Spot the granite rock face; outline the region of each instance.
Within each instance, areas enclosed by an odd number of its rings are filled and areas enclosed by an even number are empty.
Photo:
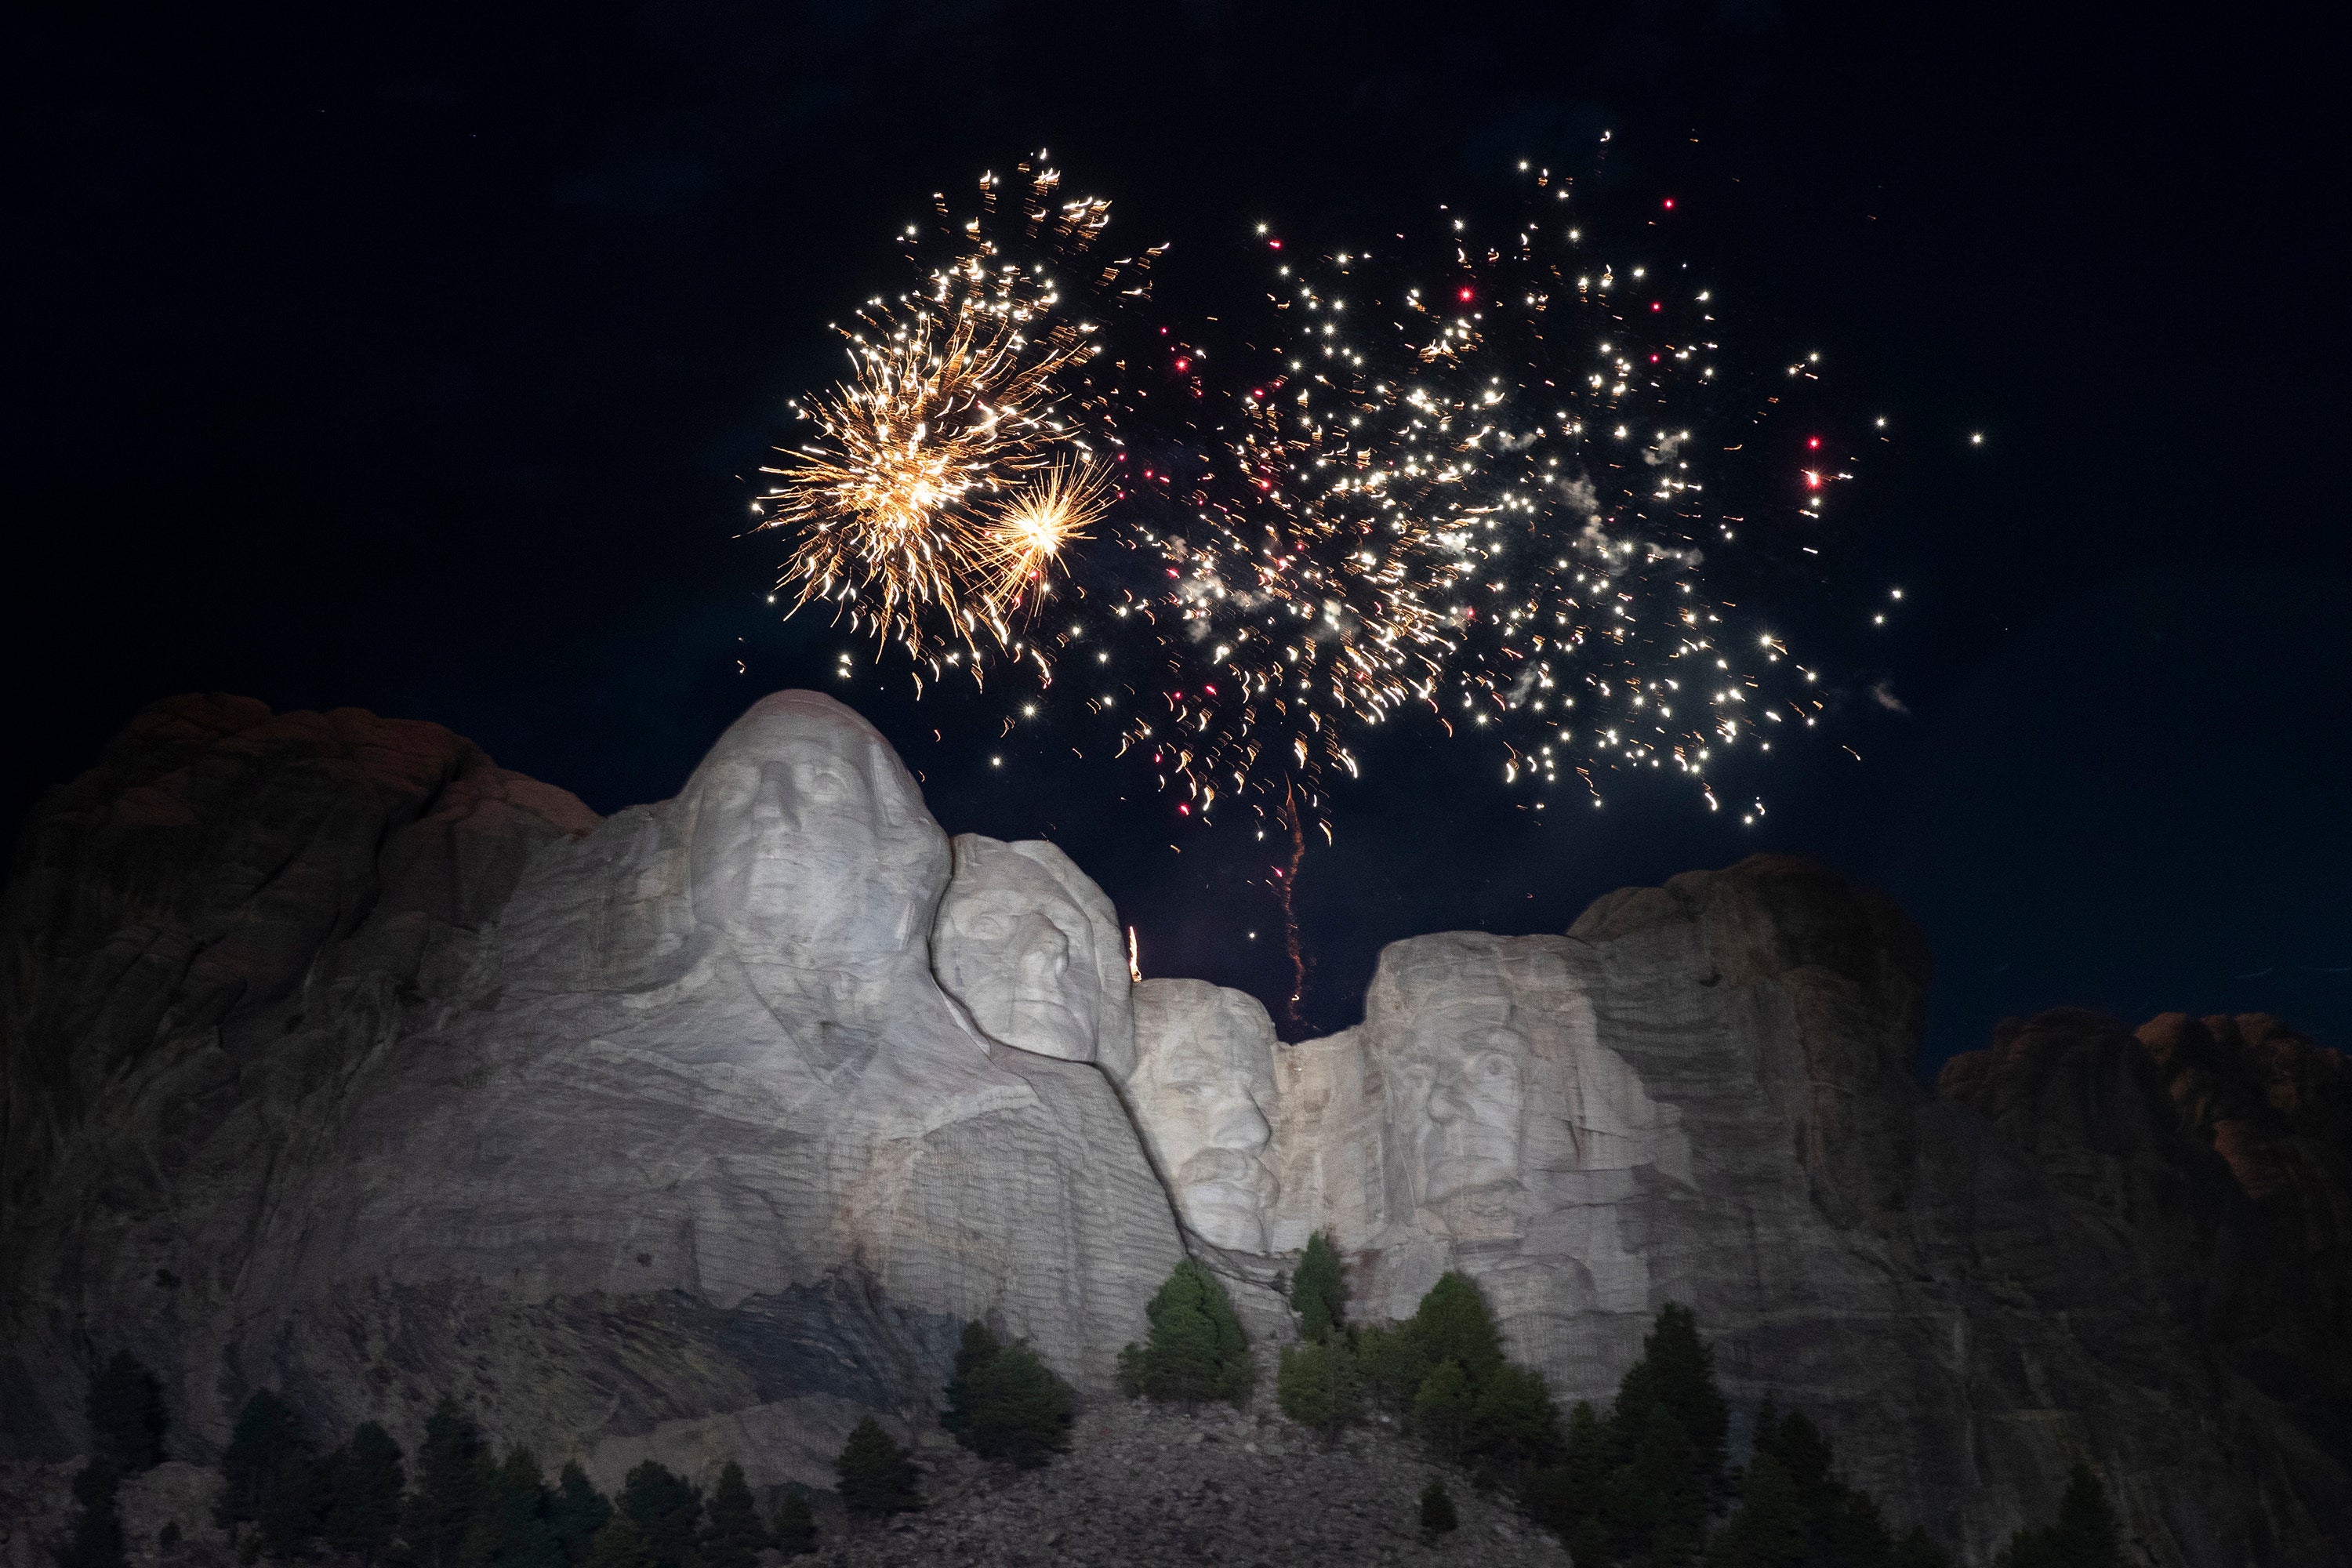
[[[1144,980],[1134,989],[1134,1068],[1121,1080],[1135,1122],[1188,1230],[1213,1247],[1246,1253],[1267,1252],[1271,1210],[1279,1185],[1270,1156],[1276,1034],[1265,1007],[1248,994],[1191,979]]]
[[[1402,1317],[1447,1268],[1481,1282],[1514,1353],[1567,1398],[1607,1398],[1662,1302],[1695,1307],[1742,1426],[1768,1395],[1820,1419],[1855,1481],[1978,1563],[2021,1523],[2047,1517],[2074,1457],[2105,1474],[2142,1563],[2347,1564],[2351,1113],[2343,1061],[2266,1019],[2158,1019],[2137,1036],[2086,1014],[2011,1026],[1928,1096],[1914,1081],[1927,955],[1898,910],[1816,865],[1767,857],[1604,897],[1562,935],[1427,935],[1386,950],[1356,1027],[1283,1046],[1255,999],[1194,980],[1131,982],[1110,902],[1053,846],[944,836],[882,738],[830,698],[781,692],[731,727],[676,799],[603,820],[435,727],[191,698],[156,707],[28,823],[0,926],[0,1458],[53,1461],[77,1451],[88,1372],[125,1346],[164,1376],[181,1458],[206,1458],[251,1389],[277,1387],[328,1435],[374,1417],[408,1441],[445,1388],[471,1403],[496,1441],[583,1459],[604,1485],[649,1456],[705,1478],[731,1455],[761,1483],[829,1480],[830,1456],[867,1411],[925,1433],[963,1319],[982,1318],[1098,1394],[1153,1289],[1187,1250],[1224,1272],[1256,1333],[1287,1327],[1266,1283],[1320,1227],[1347,1258],[1355,1318]]]
[[[1131,1071],[1135,1052],[1129,977],[1115,910],[1107,897],[1054,845],[1043,841],[1004,842],[969,833],[953,840],[954,873],[939,908],[930,940],[939,982],[990,1039],[1022,1050],[1074,1061],[1097,1061],[1116,1077]]]
[[[968,1318],[1028,1340],[1080,1386],[1102,1388],[1149,1296],[1181,1256],[1174,1220],[1109,1084],[1093,1066],[1006,1048],[981,1035],[931,977],[929,936],[950,870],[950,847],[887,743],[830,698],[789,692],[763,700],[727,732],[677,800],[596,823],[577,808],[517,864],[503,907],[428,909],[421,938],[397,947],[379,929],[414,911],[335,902],[352,933],[247,990],[239,1056],[219,1022],[142,1016],[138,1070],[90,1062],[81,1100],[64,1105],[18,1069],[41,1064],[11,1015],[9,1251],[0,1268],[14,1444],[73,1445],[88,1347],[126,1343],[163,1375],[194,1447],[217,1443],[250,1388],[275,1385],[330,1433],[372,1416],[409,1434],[444,1386],[474,1403],[496,1439],[583,1458],[607,1484],[648,1453],[686,1464],[731,1447],[759,1481],[825,1480],[841,1439],[865,1411],[926,1408]],[[355,867],[392,860],[399,838],[371,818],[352,833]],[[18,1110],[60,1155],[16,1159]]]

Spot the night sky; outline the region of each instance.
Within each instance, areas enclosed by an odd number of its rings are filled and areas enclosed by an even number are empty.
[[[888,237],[945,190],[1045,145],[1076,189],[1113,198],[1115,251],[1169,240],[1154,309],[1197,312],[1234,286],[1256,221],[1334,243],[1489,193],[1522,156],[1559,166],[1630,235],[1672,194],[1681,227],[1638,243],[1703,266],[1725,298],[1726,335],[1756,363],[1817,349],[1858,455],[1826,579],[1789,598],[1791,632],[1833,651],[1835,734],[1758,778],[1772,811],[1758,827],[1707,811],[1673,777],[1614,784],[1606,811],[1536,816],[1480,752],[1403,739],[1370,749],[1366,781],[1334,792],[1337,847],[1312,846],[1298,889],[1313,1029],[1349,1024],[1381,943],[1444,928],[1558,931],[1598,893],[1772,848],[1817,856],[1895,894],[1926,927],[1937,963],[1928,1060],[1979,1045],[2000,1016],[2071,1002],[2117,1012],[2272,1010],[2329,1044],[2352,1047],[2352,742],[2336,300],[2336,89],[2319,40],[2125,5],[1828,10],[1754,1],[1607,7],[684,4],[389,9],[371,31],[339,16],[79,9],[11,22],[12,258],[6,631],[14,732],[0,811],[12,822],[148,700],[193,689],[438,721],[605,812],[671,795],[717,733],[755,696],[789,685],[835,689],[892,736],[949,830],[1054,837],[1100,881],[1139,931],[1146,973],[1203,975],[1280,1004],[1290,989],[1263,845],[1243,825],[1182,828],[1139,775],[1042,746],[990,769],[995,724],[962,700],[912,704],[898,683],[832,676],[840,634],[766,605],[780,542],[741,531],[786,399],[837,374],[828,321],[902,278]],[[1889,583],[1908,590],[1892,626],[1863,629]]]

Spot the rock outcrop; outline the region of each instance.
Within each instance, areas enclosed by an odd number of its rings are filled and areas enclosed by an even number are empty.
[[[444,1388],[470,1401],[496,1439],[582,1458],[607,1485],[642,1457],[704,1472],[732,1453],[760,1483],[828,1480],[830,1455],[863,1412],[925,1421],[964,1319],[983,1318],[1098,1393],[1152,1289],[1187,1250],[1224,1272],[1260,1331],[1286,1322],[1265,1285],[1319,1227],[1348,1258],[1356,1315],[1400,1317],[1444,1268],[1479,1279],[1510,1345],[1566,1398],[1607,1396],[1660,1303],[1694,1306],[1742,1420],[1768,1395],[1820,1418],[1858,1483],[1975,1562],[2052,1507],[2074,1457],[2100,1466],[2148,1563],[2347,1563],[2347,1082],[2341,1061],[2264,1020],[2158,1019],[2137,1037],[2084,1014],[2036,1019],[1948,1069],[1940,1099],[1914,1082],[1927,956],[1899,910],[1814,865],[1767,857],[1607,896],[1562,935],[1416,937],[1384,952],[1358,1026],[1285,1047],[1255,999],[1192,980],[1131,981],[1110,902],[1053,846],[944,836],[879,735],[829,698],[781,693],[731,727],[677,799],[601,821],[435,727],[194,698],[159,705],[28,824],[0,922],[0,1454],[53,1459],[76,1451],[88,1370],[126,1346],[166,1377],[183,1458],[205,1458],[250,1389],[276,1386],[327,1433],[374,1417],[407,1439]]]
[[[333,843],[338,883],[273,922],[268,879],[325,880],[305,859],[316,830],[290,826],[259,891],[219,922],[278,960],[232,1007],[197,1012],[168,981],[134,1023],[76,1049],[74,1009],[109,1005],[68,965],[33,963],[34,993],[10,1017],[11,1182],[0,1285],[14,1445],[72,1445],[88,1347],[127,1344],[165,1377],[194,1445],[216,1444],[250,1389],[275,1385],[327,1432],[372,1417],[409,1433],[445,1386],[471,1401],[498,1437],[584,1458],[606,1483],[649,1452],[687,1463],[733,1448],[766,1480],[827,1479],[833,1452],[864,1410],[919,1408],[937,1388],[966,1318],[1028,1340],[1080,1385],[1102,1389],[1150,1293],[1181,1255],[1174,1219],[1110,1085],[1093,1066],[1003,1047],[979,1033],[931,977],[929,934],[950,875],[950,847],[894,753],[861,720],[824,696],[788,692],[761,702],[724,736],[677,800],[595,823],[575,805],[509,873],[502,904],[436,906],[352,892],[420,859],[385,810]],[[124,836],[191,829],[87,812],[104,858],[85,858],[52,807],[33,835],[82,900],[136,910],[158,866]],[[315,760],[272,755],[193,829],[233,848]],[[341,788],[372,803],[391,788],[367,771],[394,727],[352,716]],[[450,809],[423,783],[400,800],[428,828]],[[197,850],[182,877],[205,885],[243,870]],[[9,933],[26,956],[54,928],[27,920]],[[71,1100],[44,1082],[44,1061],[71,1067]],[[315,815],[334,823],[358,815],[341,795]],[[45,1142],[17,1158],[17,1124]],[[133,938],[91,939],[101,957]]]

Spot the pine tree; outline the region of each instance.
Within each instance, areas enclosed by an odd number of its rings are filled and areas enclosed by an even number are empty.
[[[973,1321],[964,1324],[952,1375],[945,1390],[945,1405],[940,1417],[941,1427],[962,1439],[971,1424],[971,1382],[974,1374],[995,1359],[1003,1346],[984,1322]]]
[[[1811,1541],[1811,1524],[1797,1483],[1785,1466],[1772,1452],[1759,1450],[1743,1477],[1739,1507],[1707,1545],[1706,1568],[1798,1568],[1805,1562]],[[1844,1559],[1831,1559],[1843,1568]]]
[[[263,1493],[256,1520],[258,1540],[265,1552],[282,1559],[304,1554],[320,1533],[324,1499],[319,1464],[306,1448],[283,1454]]]
[[[1814,1555],[1844,1568],[1888,1568],[1894,1546],[1876,1500],[1866,1493],[1834,1481],[1825,1491],[1813,1521]]]
[[[59,1568],[123,1568],[126,1562],[123,1538],[117,1505],[120,1475],[104,1458],[92,1458],[76,1476],[71,1491],[78,1507],[73,1531],[59,1559]]]
[[[596,1534],[585,1562],[585,1568],[653,1568],[653,1558],[637,1526],[625,1513],[615,1513]]]
[[[324,1504],[320,1534],[331,1551],[359,1558],[363,1563],[374,1563],[391,1545],[396,1531],[405,1479],[402,1451],[383,1426],[372,1421],[357,1426],[351,1440],[330,1456],[320,1469]]]
[[[627,1473],[617,1508],[635,1524],[656,1568],[690,1568],[703,1503],[698,1489],[657,1462],[648,1458]]]
[[[1318,1230],[1311,1234],[1289,1292],[1289,1302],[1301,1318],[1301,1337],[1311,1342],[1323,1342],[1338,1335],[1342,1330],[1347,1292],[1339,1260],[1325,1231]]]
[[[466,1540],[480,1502],[487,1457],[479,1429],[453,1396],[445,1394],[426,1421],[425,1437],[417,1455],[415,1484],[404,1507],[399,1536],[416,1568],[457,1568]]]
[[[576,1568],[585,1563],[598,1534],[614,1515],[613,1504],[594,1489],[577,1461],[566,1461],[547,1510],[551,1530],[563,1551],[567,1563]]]
[[[1128,1347],[1119,1359],[1121,1384],[1157,1399],[1192,1403],[1223,1398],[1238,1404],[1246,1393],[1253,1376],[1244,1337],[1221,1283],[1205,1268],[1189,1258],[1180,1262],[1146,1309],[1151,1330],[1144,1348]]]
[[[807,1494],[796,1485],[787,1490],[778,1505],[772,1533],[774,1544],[786,1559],[814,1552],[816,1544],[817,1532]]]
[[[1355,1358],[1344,1341],[1336,1337],[1327,1342],[1305,1342],[1282,1349],[1276,1386],[1279,1408],[1293,1420],[1330,1436],[1362,1414],[1363,1381]]]
[[[1916,1526],[1895,1545],[1890,1555],[1890,1568],[1952,1568],[1951,1559],[1927,1533],[1923,1526]]]
[[[770,1542],[740,1464],[730,1459],[723,1468],[709,1501],[707,1520],[698,1541],[699,1568],[754,1568],[761,1550]]]
[[[1051,1454],[1068,1450],[1075,1407],[1073,1390],[1024,1344],[1008,1345],[982,1375],[972,1447],[983,1458],[1003,1458],[1024,1469],[1042,1466]]]
[[[478,1505],[460,1558],[467,1568],[565,1568],[566,1556],[549,1518],[552,1494],[535,1458],[527,1448],[511,1447],[503,1465],[485,1467]]]
[[[1754,1510],[1757,1487],[1785,1482],[1795,1500],[1806,1539],[1806,1562],[1845,1568],[1948,1568],[1938,1548],[1917,1528],[1899,1544],[1892,1538],[1875,1499],[1837,1479],[1831,1443],[1801,1411],[1780,1415],[1769,1399],[1757,1419],[1755,1456],[1740,1487],[1741,1507],[1734,1521]]]
[[[163,1438],[168,1425],[158,1380],[127,1350],[120,1350],[91,1384],[87,1399],[93,1458],[105,1463],[120,1476],[136,1475],[160,1464],[164,1457]]]
[[[309,1440],[295,1412],[275,1392],[264,1389],[253,1393],[240,1411],[220,1462],[224,1486],[217,1511],[219,1522],[229,1529],[258,1520],[270,1498],[288,1456],[308,1453]]]
[[[1530,1474],[1522,1489],[1522,1501],[1532,1519],[1570,1545],[1577,1562],[1597,1563],[1605,1553],[1606,1531],[1601,1522],[1606,1491],[1618,1460],[1612,1433],[1589,1402],[1580,1401],[1570,1413],[1558,1459]]]
[[[1612,1532],[1658,1567],[1689,1562],[1701,1542],[1709,1504],[1701,1485],[1698,1454],[1673,1409],[1660,1402],[1637,1426],[1627,1465],[1613,1477],[1607,1502],[1618,1515],[1619,1529]]]
[[[1688,1309],[1670,1302],[1659,1310],[1652,1331],[1643,1340],[1643,1354],[1623,1377],[1616,1404],[1616,1416],[1622,1432],[1637,1431],[1654,1406],[1663,1405],[1672,1412],[1692,1449],[1695,1480],[1709,1500],[1722,1491],[1729,1409],[1714,1383],[1711,1351],[1698,1336],[1695,1316]]]
[[[1041,1466],[1052,1453],[1067,1450],[1074,1407],[1073,1391],[1025,1345],[1002,1346],[982,1324],[967,1324],[940,1423],[966,1447],[985,1458],[1007,1458],[1023,1469]]]
[[[1455,1507],[1441,1478],[1433,1475],[1422,1493],[1420,1500],[1420,1522],[1423,1531],[1433,1536],[1451,1531],[1457,1527],[1458,1520]]]
[[[1475,1396],[1469,1378],[1460,1362],[1449,1356],[1437,1363],[1416,1394],[1412,1410],[1413,1424],[1433,1456],[1444,1463],[1460,1462],[1465,1449],[1475,1408]]]
[[[2121,1568],[2122,1550],[2117,1521],[2099,1479],[2086,1464],[2079,1461],[2072,1468],[2056,1523],[2039,1531],[2019,1531],[1996,1557],[1996,1568]]]
[[[839,1492],[845,1505],[854,1512],[879,1515],[908,1510],[919,1507],[916,1472],[909,1451],[892,1440],[870,1415],[854,1429],[835,1464]]]
[[[1447,1271],[1424,1296],[1406,1328],[1433,1367],[1448,1358],[1455,1361],[1474,1388],[1504,1362],[1498,1332],[1478,1287],[1458,1272]]]
[[[1402,1327],[1375,1324],[1363,1327],[1354,1336],[1355,1355],[1370,1396],[1394,1414],[1409,1415],[1413,1399],[1433,1365],[1418,1341]]]
[[[1493,1369],[1475,1394],[1465,1455],[1486,1480],[1519,1488],[1535,1471],[1560,1458],[1565,1440],[1547,1384],[1539,1373],[1505,1363]]]

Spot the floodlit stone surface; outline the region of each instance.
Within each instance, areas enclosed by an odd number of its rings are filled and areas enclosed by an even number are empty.
[[[1266,1250],[1270,1211],[1278,1184],[1269,1155],[1276,1036],[1264,1006],[1248,994],[1199,981],[1154,978],[1135,987],[1136,1068],[1124,1082],[1127,1103],[1188,1228],[1213,1246],[1249,1253]]]
[[[1187,1247],[1224,1274],[1254,1333],[1286,1330],[1269,1282],[1319,1226],[1342,1250],[1355,1318],[1402,1317],[1447,1268],[1480,1282],[1517,1356],[1567,1398],[1609,1396],[1661,1303],[1694,1307],[1742,1428],[1767,1395],[1821,1422],[1852,1479],[1977,1563],[2021,1522],[2048,1517],[2074,1457],[2102,1468],[2141,1560],[2172,1568],[2346,1563],[2351,1138],[2342,1060],[2266,1019],[2160,1019],[2141,1032],[2063,1012],[2009,1026],[1927,1096],[1913,1080],[1927,973],[1924,946],[1899,911],[1818,866],[1766,857],[1603,897],[1566,934],[1420,936],[1385,951],[1357,1026],[1284,1046],[1255,999],[1194,980],[1127,981],[1120,930],[1104,895],[1053,846],[945,837],[881,737],[828,697],[778,693],[730,728],[677,799],[604,819],[434,726],[195,697],[157,705],[27,822],[0,928],[0,1457],[28,1500],[79,1449],[88,1373],[127,1347],[163,1378],[178,1458],[208,1459],[250,1390],[277,1387],[331,1440],[373,1417],[411,1445],[443,1390],[472,1405],[494,1441],[582,1459],[605,1486],[648,1457],[707,1480],[732,1455],[760,1485],[830,1481],[830,1456],[865,1412],[927,1430],[964,1318],[1024,1339],[1097,1401],[1151,1294]]]
[[[497,1439],[583,1458],[607,1485],[648,1453],[688,1467],[735,1440],[756,1480],[830,1480],[830,1458],[863,1410],[921,1406],[943,1380],[961,1320],[985,1317],[1084,1387],[1103,1388],[1150,1294],[1181,1256],[1173,1218],[1109,1084],[1093,1067],[991,1045],[931,979],[928,935],[950,869],[949,846],[895,755],[864,721],[824,696],[789,692],[763,700],[726,733],[676,801],[545,834],[493,921],[426,921],[404,984],[364,958],[384,946],[369,917],[251,1013],[175,1027],[171,979],[159,982],[136,1065],[91,1079],[64,1158],[13,1173],[5,1270],[5,1423],[16,1446],[77,1444],[81,1380],[76,1327],[94,1316],[163,1375],[194,1447],[216,1444],[250,1388],[278,1385],[327,1433],[373,1416],[407,1436],[445,1386],[474,1405]],[[63,1121],[37,1081],[13,1078],[9,1108],[44,1130]],[[223,922],[243,931],[268,921],[267,885]],[[367,840],[355,831],[350,880],[364,881]]]
[[[1116,1077],[1131,1071],[1134,1049],[1128,965],[1117,918],[1109,900],[1055,846],[1039,840],[1008,844],[974,834],[954,839],[954,872],[940,905],[930,943],[939,982],[991,1040],[1034,1053],[1075,1061],[1097,1061]]]

